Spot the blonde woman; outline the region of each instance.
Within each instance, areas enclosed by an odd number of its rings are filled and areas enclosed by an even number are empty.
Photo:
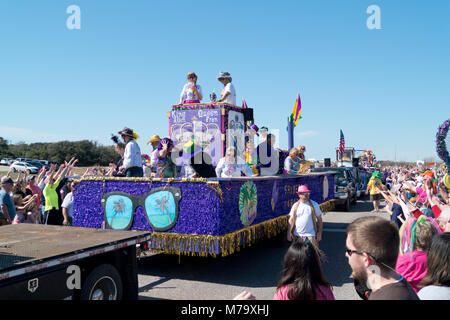
[[[289,153],[289,156],[285,159],[284,164],[284,171],[286,175],[297,175],[299,171],[300,167],[300,160],[298,156],[299,152],[297,148],[292,148]]]
[[[218,178],[222,178],[241,177],[241,172],[246,176],[257,176],[257,174],[254,174],[243,159],[239,157],[237,157],[237,153],[235,147],[229,147],[226,151],[225,157],[221,158],[218,163],[216,167],[216,174]]]

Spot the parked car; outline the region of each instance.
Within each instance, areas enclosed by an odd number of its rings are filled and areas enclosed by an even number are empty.
[[[35,174],[39,172],[39,169],[35,166],[33,166],[25,162],[21,162],[17,161],[10,166],[10,168],[13,168],[18,171],[23,171],[23,172],[27,170],[32,174]]]
[[[36,167],[40,170],[44,165],[41,162],[33,160],[30,160],[26,161],[22,161],[24,162],[31,165],[32,166]]]
[[[335,201],[336,205],[343,205],[345,211],[350,211],[350,205],[356,203],[357,199],[357,192],[356,179],[352,172],[352,168],[348,167],[340,167],[336,168],[326,167],[324,168],[315,168],[310,171],[313,172],[335,172],[334,185],[335,183]]]
[[[9,158],[4,158],[0,160],[0,165],[10,165],[12,164],[14,160]]]

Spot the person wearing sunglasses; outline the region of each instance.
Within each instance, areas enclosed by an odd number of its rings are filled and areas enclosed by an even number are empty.
[[[395,271],[395,267],[398,255],[398,250],[400,242],[398,229],[394,223],[380,217],[372,216],[357,219],[349,225],[347,229],[346,248],[346,255],[349,264],[352,270],[352,277],[357,280],[367,283],[368,288],[372,290],[368,300],[417,300],[419,299],[416,293],[409,283],[400,275]]]
[[[305,156],[304,154],[306,150],[306,147],[303,145],[299,145],[297,149],[298,149],[298,154],[299,152],[298,156],[300,160],[305,160]]]
[[[308,239],[318,248],[320,242],[322,238],[323,225],[322,218],[322,212],[317,202],[310,200],[310,191],[306,185],[299,185],[297,192],[299,199],[292,207],[289,216],[289,225],[287,235],[287,241],[295,241],[297,238]]]
[[[200,103],[200,102],[203,98],[201,87],[201,86],[197,84],[197,75],[193,72],[188,72],[187,77],[188,83],[184,85],[184,86],[180,95],[180,99],[179,104],[183,104]]]

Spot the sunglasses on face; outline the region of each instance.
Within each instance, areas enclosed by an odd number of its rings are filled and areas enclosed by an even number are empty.
[[[362,255],[364,252],[360,250],[353,250],[346,248],[346,253],[350,256],[352,256],[353,253],[355,253],[359,255]]]
[[[165,231],[170,229],[177,223],[179,208],[179,202],[181,198],[181,189],[173,187],[163,187],[161,188],[156,188],[140,196],[136,196],[123,192],[116,191],[103,194],[101,198],[101,203],[104,213],[106,228],[117,230],[129,230],[132,226],[135,213],[137,208],[140,207],[144,208],[145,216],[152,229],[159,231]]]

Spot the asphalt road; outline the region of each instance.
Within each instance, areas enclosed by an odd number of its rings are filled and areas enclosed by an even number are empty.
[[[283,257],[289,245],[288,241],[266,240],[227,257],[213,258],[192,257],[157,254],[140,259],[138,263],[139,299],[146,300],[168,299],[173,300],[224,300],[231,299],[244,290],[250,291],[259,299],[272,300],[281,271]],[[324,230],[323,239],[320,243],[320,248],[325,252],[327,260],[323,262],[323,267],[326,278],[332,284],[335,297],[339,300],[361,300],[354,290],[353,281],[350,277],[351,271],[345,256],[345,250],[346,226],[360,216],[375,215],[388,219],[389,215],[385,212],[371,213],[372,205],[368,199],[362,199],[352,206],[350,212],[338,211],[329,212],[324,215]]]

